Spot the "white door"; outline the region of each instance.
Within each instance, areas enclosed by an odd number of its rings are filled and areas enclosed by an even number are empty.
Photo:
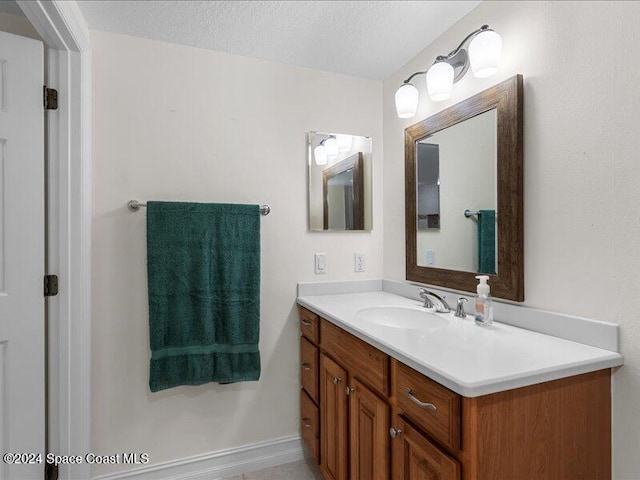
[[[0,479],[25,479],[34,480],[43,478],[44,458],[45,397],[44,342],[45,337],[43,285],[44,265],[44,161],[43,46],[41,42],[0,31],[0,453],[42,453],[42,463],[38,463],[38,458],[23,457],[17,460],[32,460],[31,464],[8,464],[0,459]]]

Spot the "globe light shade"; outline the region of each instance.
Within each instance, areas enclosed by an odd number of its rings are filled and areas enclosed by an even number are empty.
[[[395,92],[395,101],[398,118],[410,118],[415,116],[418,107],[419,93],[417,88],[413,85],[409,83],[405,83]]]
[[[319,145],[315,147],[314,152],[315,163],[318,165],[326,165],[328,160],[327,155],[325,149],[323,145]]]
[[[341,152],[347,152],[351,150],[353,137],[350,135],[343,135],[337,134],[336,137],[338,145],[338,150]]]
[[[453,87],[454,73],[453,67],[448,63],[444,61],[440,61],[433,64],[427,72],[426,76],[427,88],[429,96],[433,101],[443,101],[449,98]]]
[[[325,140],[324,144],[324,148],[326,153],[327,158],[331,159],[337,157],[338,153],[338,143],[335,137],[330,137]]]
[[[502,45],[502,39],[500,35],[494,31],[490,30],[485,30],[474,37],[469,46],[468,52],[472,70],[475,77],[480,78],[486,78],[498,72],[499,66],[501,61]]]

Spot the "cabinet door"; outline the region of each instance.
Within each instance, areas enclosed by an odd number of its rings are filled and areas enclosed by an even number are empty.
[[[348,398],[346,394],[347,372],[336,363],[322,353],[320,363],[320,380],[321,396],[320,400],[321,422],[321,465],[323,472],[328,479],[335,480],[348,480]]]
[[[361,383],[355,379],[350,382],[349,428],[350,432],[350,454],[351,480],[387,480],[389,476],[389,461],[390,457],[389,444],[389,421],[390,410],[389,405]]]
[[[458,462],[440,450],[430,442],[417,430],[412,427],[400,417],[395,417],[391,433],[396,435],[392,442],[392,454],[393,480],[460,480],[460,466]]]

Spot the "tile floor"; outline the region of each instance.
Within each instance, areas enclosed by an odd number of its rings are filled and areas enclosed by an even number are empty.
[[[318,467],[310,462],[303,460],[301,461],[292,463],[232,477],[229,477],[221,480],[321,480],[322,477]]]

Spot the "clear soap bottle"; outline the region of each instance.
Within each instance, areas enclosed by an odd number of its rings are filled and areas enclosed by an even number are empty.
[[[477,288],[477,294],[475,300],[475,324],[482,326],[490,326],[493,322],[493,317],[492,300],[490,294],[490,288],[488,284],[489,276],[485,275],[475,276],[479,281]]]

